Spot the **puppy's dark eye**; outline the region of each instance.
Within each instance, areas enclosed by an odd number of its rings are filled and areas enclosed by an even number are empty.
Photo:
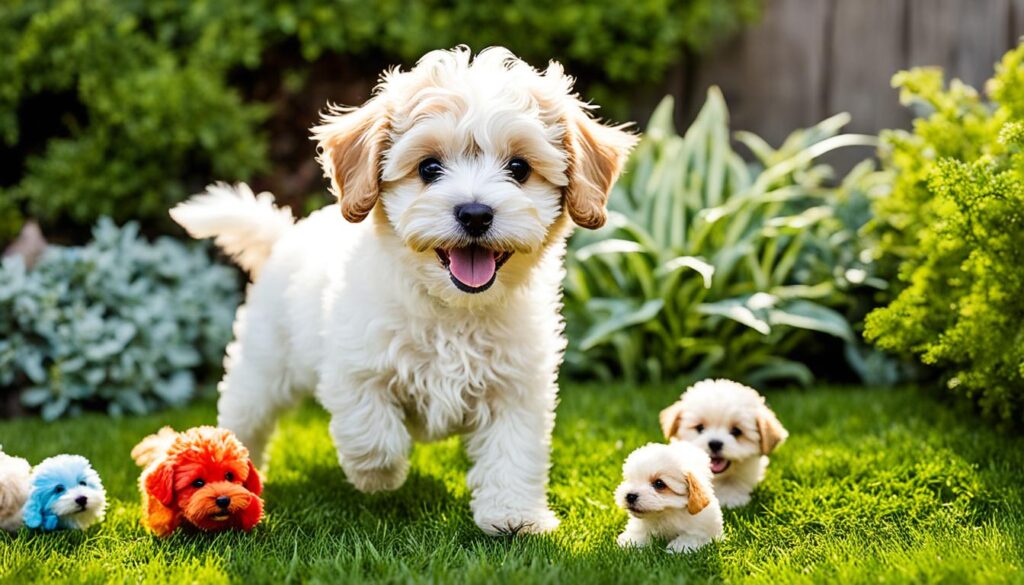
[[[83,480],[79,482],[80,487],[81,486],[87,486],[87,482]]]
[[[523,183],[528,179],[531,172],[531,168],[528,162],[521,158],[517,157],[511,159],[508,163],[506,167],[513,179],[519,183]]]
[[[737,427],[733,426],[729,433],[734,437],[738,438],[742,435],[742,431]]]
[[[226,481],[231,482],[233,482],[235,478],[234,474],[231,472],[227,472],[225,476]]]
[[[694,427],[694,431],[695,429],[697,433],[701,433],[703,432],[705,427],[704,426],[703,424],[699,424]]]
[[[424,183],[431,183],[437,180],[444,172],[444,168],[440,162],[435,158],[428,158],[421,161],[418,168],[419,176]]]
[[[53,491],[58,494],[62,493],[65,491],[65,487],[62,485],[59,485],[55,486]]]
[[[652,486],[657,490],[662,490],[666,488],[667,486],[664,482],[664,481],[660,479],[657,479],[652,482]]]
[[[197,489],[201,488],[205,485],[205,481],[202,479],[195,479],[191,484],[192,487]]]

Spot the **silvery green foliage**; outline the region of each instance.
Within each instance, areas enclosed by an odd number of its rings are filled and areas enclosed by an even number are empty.
[[[164,236],[151,244],[139,236],[137,224],[130,223],[120,228],[104,217],[94,228],[92,242],[82,247],[50,247],[32,271],[27,271],[19,257],[3,259],[0,275],[0,392],[19,391],[23,405],[39,409],[46,420],[80,412],[83,408],[105,407],[111,415],[146,413],[160,406],[185,404],[194,396],[196,371],[218,365],[231,332],[234,311],[239,302],[238,280],[231,268],[211,263],[205,246],[188,246]]]

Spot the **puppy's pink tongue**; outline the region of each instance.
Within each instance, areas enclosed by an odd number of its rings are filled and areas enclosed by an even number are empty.
[[[729,462],[723,458],[713,457],[711,460],[711,468],[712,472],[717,474],[722,472],[729,466]]]
[[[494,276],[496,268],[495,252],[479,246],[472,245],[467,247],[448,249],[450,263],[449,268],[452,275],[467,287],[478,288],[488,283]]]

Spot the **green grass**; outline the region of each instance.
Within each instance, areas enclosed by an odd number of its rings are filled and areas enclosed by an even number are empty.
[[[0,534],[0,577],[9,582],[68,580],[97,582],[150,580],[164,582],[418,581],[587,583],[713,581],[768,582],[1023,582],[1024,543],[1024,439],[996,434],[984,423],[957,414],[919,392],[839,388],[771,393],[769,400],[792,435],[774,455],[767,478],[746,510],[725,512],[727,539],[690,556],[668,556],[661,547],[621,552],[613,542],[626,517],[611,501],[623,459],[632,448],[659,438],[656,414],[678,392],[672,389],[568,385],[563,391],[556,430],[550,500],[564,524],[553,536],[493,538],[483,536],[471,522],[464,476],[468,464],[457,439],[416,447],[409,482],[394,494],[361,496],[345,483],[327,434],[325,413],[311,403],[288,415],[273,442],[265,496],[269,517],[251,534],[177,534],[163,541],[150,536],[140,528],[136,475],[128,450],[140,437],[166,423],[182,428],[215,420],[211,403],[143,418],[113,421],[96,415],[50,425],[34,420],[0,422],[0,440],[7,450],[35,461],[61,451],[88,455],[104,479],[113,502],[104,523],[85,532]]]

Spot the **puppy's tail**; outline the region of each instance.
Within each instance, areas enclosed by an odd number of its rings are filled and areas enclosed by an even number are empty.
[[[173,220],[186,229],[191,236],[200,239],[214,237],[216,243],[244,269],[254,276],[270,255],[274,245],[295,221],[289,209],[275,206],[273,197],[268,191],[255,195],[250,187],[244,183],[239,183],[233,187],[225,183],[218,183],[207,187],[206,191],[171,209],[170,214]]]
[[[146,467],[159,457],[167,452],[177,437],[178,433],[168,426],[165,426],[156,433],[146,437],[135,446],[130,453],[132,457],[139,467]]]

